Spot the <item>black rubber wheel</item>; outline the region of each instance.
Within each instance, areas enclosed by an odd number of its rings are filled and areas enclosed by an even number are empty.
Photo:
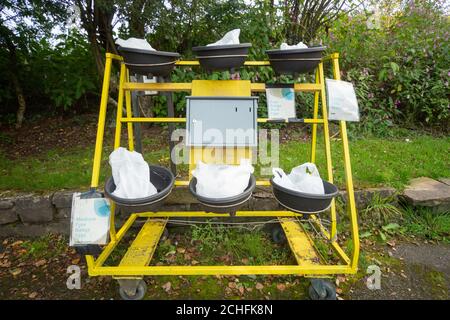
[[[287,241],[285,233],[283,229],[280,225],[276,226],[272,229],[272,240],[277,244],[283,244]]]
[[[147,290],[147,286],[144,280],[140,280],[137,287],[135,294],[131,296],[124,291],[120,286],[119,289],[119,293],[120,297],[124,300],[142,300],[145,295]]]
[[[311,300],[335,300],[337,299],[335,286],[330,282],[322,279],[313,279],[309,288],[309,295]]]

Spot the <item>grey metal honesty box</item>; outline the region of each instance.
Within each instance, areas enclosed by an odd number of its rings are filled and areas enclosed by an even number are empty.
[[[257,115],[258,97],[212,97],[186,96],[187,104],[187,139],[186,146],[221,147],[234,147],[257,146]]]

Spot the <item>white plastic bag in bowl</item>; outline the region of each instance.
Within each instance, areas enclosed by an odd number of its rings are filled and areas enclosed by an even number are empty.
[[[273,182],[276,184],[288,189],[305,193],[322,195],[325,194],[323,183],[317,168],[314,163],[306,163],[292,169],[290,174],[286,175],[284,171],[280,168],[273,168],[273,175],[274,173]]]
[[[147,162],[145,161],[140,153],[133,151],[131,152],[124,148],[120,147],[112,152],[109,157],[109,162],[112,169],[112,173],[116,189],[112,194],[120,198],[127,199],[134,199],[147,197],[156,194],[157,190],[154,185],[150,181],[150,170]]]
[[[254,169],[249,159],[240,159],[240,165],[229,165],[207,164],[200,161],[198,162],[195,170],[193,170],[192,175],[197,179],[196,190],[198,195],[209,198],[223,198],[236,196],[244,192],[244,191],[248,186],[251,174],[253,173]]]

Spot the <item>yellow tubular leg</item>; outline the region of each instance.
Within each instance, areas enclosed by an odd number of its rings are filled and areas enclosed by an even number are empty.
[[[115,203],[111,201],[110,212],[110,241],[116,241],[116,237],[115,218]]]
[[[331,149],[329,132],[328,121],[327,108],[325,88],[325,81],[323,67],[323,63],[321,62],[318,67],[319,73],[319,80],[322,86],[321,95],[322,113],[322,117],[324,120],[323,128],[325,149],[328,180],[331,183],[333,183],[333,175],[332,164]],[[330,218],[331,222],[330,233],[330,241],[336,241],[336,212],[335,201],[333,198],[330,210]]]
[[[121,132],[122,124],[121,119],[122,119],[124,92],[123,86],[125,81],[126,71],[126,67],[124,63],[121,63],[120,74],[119,88],[118,99],[117,109],[116,122],[115,136],[114,149],[116,149],[120,147],[121,137]]]
[[[128,132],[129,150],[132,151],[134,150],[134,140],[133,127],[133,123],[128,121],[127,126]],[[127,118],[132,118],[131,101],[131,93],[128,89],[125,93],[126,103],[126,108]],[[129,72],[127,69],[126,74],[126,78],[127,82],[130,82]]]
[[[316,159],[316,155],[317,135],[317,125],[315,122],[312,126],[311,150],[311,163],[315,163]],[[314,104],[313,115],[313,119],[317,119],[318,117],[318,112],[319,96],[319,92],[315,92],[314,95]],[[318,70],[316,70],[315,77],[315,83],[319,83],[319,75]]]
[[[352,172],[351,167],[349,147],[347,135],[346,121],[340,121],[340,132],[342,140],[343,151],[344,161],[344,168],[345,172],[347,193],[348,201],[348,207],[350,218],[352,238],[353,240],[353,252],[351,264],[352,271],[356,272],[358,266],[359,252],[360,248],[358,227],[357,214],[354,195],[354,188],[352,178]],[[340,80],[339,56],[336,52],[332,55],[333,73],[334,79]]]
[[[112,59],[111,57],[107,55],[106,59],[102,90],[102,94],[101,98],[99,115],[97,133],[93,164],[93,172],[91,182],[91,188],[97,188],[99,181],[100,170],[102,151],[104,132],[106,113],[107,109],[107,105],[109,94],[109,86],[111,69]]]

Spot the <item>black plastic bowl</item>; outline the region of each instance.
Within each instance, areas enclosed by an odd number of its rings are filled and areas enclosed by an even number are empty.
[[[137,49],[118,47],[118,51],[123,57],[125,63],[130,72],[138,75],[167,76],[170,74],[174,67],[176,62],[180,56],[178,53],[161,51],[154,51]]]
[[[314,214],[322,212],[326,210],[330,207],[332,199],[338,195],[338,188],[334,185],[322,179],[325,193],[324,195],[311,194],[290,190],[278,185],[271,179],[270,181],[273,193],[277,201],[283,206],[292,211],[304,214]]]
[[[107,181],[105,187],[105,194],[115,202],[117,209],[119,209],[122,214],[127,214],[143,212],[155,212],[161,207],[165,199],[171,192],[175,179],[171,171],[163,167],[151,165],[149,165],[150,171],[150,180],[157,190],[158,193],[148,197],[133,199],[126,199],[120,198],[112,194],[115,191],[116,187],[112,176]]]
[[[293,74],[306,73],[314,70],[320,62],[322,58],[322,54],[326,47],[320,46],[316,47],[313,47],[302,49],[282,50],[280,49],[265,50],[269,57],[269,60],[274,71],[278,74]]]
[[[231,45],[213,46],[201,46],[192,48],[193,52],[197,54],[200,64],[205,70],[212,71],[220,71],[240,68],[244,63],[248,55],[249,48],[252,46],[250,43],[244,43],[242,44]]]
[[[197,180],[194,176],[191,180],[189,184],[189,189],[192,194],[203,206],[206,212],[223,213],[228,213],[233,214],[244,204],[249,200],[256,185],[256,180],[253,174],[250,177],[248,185],[244,192],[236,196],[223,198],[208,198],[197,194],[196,189]]]

